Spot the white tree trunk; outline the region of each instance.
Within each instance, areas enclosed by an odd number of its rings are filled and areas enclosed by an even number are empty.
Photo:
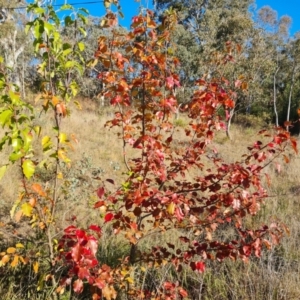
[[[20,55],[24,50],[24,44],[20,45],[17,45],[17,30],[15,29],[12,35],[8,36],[4,38],[0,39],[0,43],[2,47],[4,50],[4,55],[6,66],[11,69],[11,78],[12,82],[20,87],[21,82],[19,74],[16,69],[17,67],[17,62],[18,58]]]

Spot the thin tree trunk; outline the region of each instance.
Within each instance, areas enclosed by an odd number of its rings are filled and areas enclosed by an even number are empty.
[[[277,127],[279,126],[278,119],[277,105],[276,84],[276,76],[280,68],[281,67],[277,67],[277,68],[274,75],[273,87],[273,91],[274,95],[273,96],[274,108],[275,118],[275,122]]]
[[[227,121],[226,131],[226,135],[231,141],[231,136],[230,132],[232,119],[234,114],[234,108],[230,110],[229,113]]]
[[[289,94],[288,104],[287,117],[287,123],[286,130],[289,131],[289,127],[290,113],[291,103],[293,90],[295,77],[295,65],[293,66],[292,77],[291,84]]]

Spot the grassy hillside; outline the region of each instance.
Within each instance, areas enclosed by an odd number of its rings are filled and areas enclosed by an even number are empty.
[[[222,264],[218,261],[210,262],[205,273],[199,274],[184,269],[180,274],[166,266],[154,271],[150,268],[141,270],[137,269],[134,275],[135,281],[144,286],[158,287],[166,278],[183,282],[183,286],[189,291],[193,299],[275,299],[300,299],[300,185],[300,158],[291,154],[287,156],[288,164],[282,163],[282,167],[270,164],[267,170],[272,182],[268,189],[270,196],[257,215],[247,221],[256,224],[271,223],[273,219],[280,220],[287,225],[287,234],[282,240],[281,244],[265,252],[260,259],[256,258],[247,263],[228,261]],[[118,184],[122,183],[126,169],[122,157],[122,143],[115,128],[111,130],[104,126],[107,120],[111,119],[113,114],[111,109],[99,108],[95,103],[85,100],[82,111],[72,107],[72,114],[66,122],[62,124],[62,130],[70,134],[74,134],[74,148],[69,154],[72,161],[72,167],[65,166],[62,173],[64,178],[59,187],[60,203],[60,217],[56,224],[58,236],[69,223],[71,218],[76,215],[78,226],[85,226],[91,222],[101,225],[103,229],[103,235],[101,239],[99,255],[101,262],[114,265],[128,252],[121,237],[113,235],[110,226],[103,223],[103,212],[92,207],[97,200],[95,191],[103,178],[113,179]],[[17,166],[13,166],[0,183],[0,250],[11,243],[16,236],[27,238],[31,230],[23,224],[11,220],[9,212],[18,196],[18,188],[16,178],[20,179],[20,173]],[[257,132],[264,124],[259,120],[242,120],[232,125],[232,140],[227,140],[225,132],[219,132],[210,148],[212,152],[207,155],[216,155],[233,162],[245,152],[249,144],[257,139]],[[30,284],[37,280],[35,273],[24,282],[21,269],[16,268],[12,273],[6,273],[0,266],[0,289],[2,293],[1,299],[22,299],[22,289],[26,289],[26,283]],[[142,247],[149,248],[154,243],[159,244],[161,239],[179,243],[178,237],[181,230],[154,235],[144,241]],[[185,141],[183,131],[187,124],[186,116],[182,115],[174,122],[176,126],[176,137],[178,148]],[[46,188],[53,179],[51,165],[47,171],[41,168],[37,170],[34,180],[41,180]],[[44,294],[34,292],[34,288],[27,291],[28,299],[46,299]],[[37,121],[51,126],[53,120],[42,115]],[[84,294],[77,298],[66,293],[61,299],[86,299]],[[230,234],[225,227],[223,235]],[[1,153],[1,159],[4,159],[5,153]]]

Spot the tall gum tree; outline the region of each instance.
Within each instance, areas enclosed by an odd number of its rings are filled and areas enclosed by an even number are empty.
[[[27,20],[26,12],[25,9],[16,9],[25,5],[23,1],[14,1],[0,0],[0,7],[2,12],[2,16],[0,24],[0,52],[3,56],[5,61],[6,66],[10,69],[10,73],[11,79],[15,84],[24,89],[24,74],[24,65],[20,62],[22,54],[23,54],[26,48],[27,43],[27,39],[24,32],[24,26]]]

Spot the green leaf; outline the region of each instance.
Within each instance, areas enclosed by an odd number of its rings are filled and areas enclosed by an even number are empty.
[[[73,67],[77,64],[76,63],[75,61],[67,61],[65,64],[65,68],[68,69],[72,68]]]
[[[66,56],[72,52],[72,49],[67,49],[63,51],[63,56]]]
[[[85,44],[82,42],[78,42],[78,44],[77,44],[79,49],[81,52],[84,51],[85,47]]]
[[[64,20],[65,26],[68,26],[74,23],[74,22],[71,18],[70,16],[66,16]]]
[[[32,142],[33,138],[32,133],[24,131],[23,132],[24,151],[27,152],[31,149]]]
[[[9,160],[12,162],[14,162],[18,160],[19,159],[24,156],[24,153],[20,151],[16,152],[11,153],[10,157],[9,155]]]
[[[33,22],[28,22],[25,27],[25,34],[27,35],[33,24]]]
[[[78,14],[77,16],[81,19],[82,23],[86,25],[88,22],[87,16],[86,18],[84,15],[83,15],[79,13]]]
[[[36,39],[39,39],[42,35],[44,31],[44,22],[42,21],[38,22],[37,21],[34,27],[34,35]]]
[[[45,10],[44,9],[40,7],[36,7],[35,9],[34,7],[34,12],[37,14],[41,14],[45,13]]]
[[[75,81],[74,81],[70,84],[70,88],[73,96],[76,96],[78,92],[78,87]]]
[[[85,38],[87,35],[86,31],[81,27],[78,28],[78,29]]]
[[[11,117],[12,115],[12,111],[10,110],[4,110],[0,115],[0,123],[3,127],[9,122],[10,122]]]
[[[22,145],[22,140],[19,138],[13,138],[11,142],[12,148],[13,146],[14,151],[19,151],[21,149]]]
[[[7,169],[7,165],[3,165],[5,166],[0,167],[0,181],[2,179]]]
[[[36,125],[33,129],[35,133],[39,136],[40,136],[41,130],[42,129],[41,126]]]
[[[60,10],[73,10],[73,6],[69,4],[65,4],[66,5],[62,5],[60,8]]]
[[[78,10],[84,12],[85,14],[89,14],[89,11],[87,9],[83,8],[79,8]]]
[[[17,93],[13,91],[9,91],[9,96],[11,99],[12,100],[12,104],[21,104],[22,102],[20,100],[20,95]]]
[[[35,171],[35,166],[31,160],[26,159],[23,163],[22,166],[23,172],[27,179],[30,179],[34,173]]]
[[[42,138],[42,142],[43,152],[45,152],[51,149],[52,148],[52,144],[51,139],[49,136],[46,136]]]
[[[50,35],[54,29],[54,26],[52,24],[48,23],[44,23],[44,29],[47,35]]]

